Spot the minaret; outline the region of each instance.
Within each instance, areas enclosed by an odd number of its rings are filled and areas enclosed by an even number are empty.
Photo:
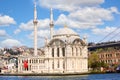
[[[37,16],[36,3],[34,3],[34,18],[33,22],[34,26],[34,56],[37,56],[37,25],[38,21],[37,20]]]
[[[50,37],[52,40],[53,36],[53,29],[54,25],[53,20],[53,12],[51,7],[50,12],[50,25],[49,23],[50,27]]]

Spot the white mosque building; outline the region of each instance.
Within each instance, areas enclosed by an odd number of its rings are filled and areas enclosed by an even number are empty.
[[[18,59],[18,73],[52,73],[56,73],[63,74],[67,73],[71,74],[76,73],[81,73],[88,72],[88,54],[87,43],[86,38],[80,39],[80,36],[75,32],[71,29],[66,26],[65,26],[57,31],[58,32],[53,34],[54,30],[53,15],[52,10],[51,8],[50,19],[50,33],[51,39],[46,41],[46,43],[43,50],[43,55],[39,56],[37,53],[37,22],[38,24],[37,18],[37,14],[36,7],[35,5],[34,12],[34,21],[33,19],[34,27],[34,56],[30,55],[25,56],[23,55],[19,56]]]

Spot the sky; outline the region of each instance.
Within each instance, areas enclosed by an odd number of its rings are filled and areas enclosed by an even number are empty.
[[[36,0],[37,7],[38,25],[38,47],[40,47],[44,46],[45,41],[44,43],[45,38],[48,38],[49,40],[50,34],[50,30],[49,25],[50,19],[49,21],[50,13],[50,8],[53,8],[54,20],[54,25],[55,23],[54,30],[56,31],[65,26],[63,25],[67,25],[68,27],[69,28],[73,30],[82,38],[85,36],[86,36],[89,44],[89,42],[93,42],[98,43],[98,42],[115,41],[119,41],[120,39],[120,28],[119,30],[120,24],[120,0]],[[34,28],[33,23],[34,0],[0,0],[0,47],[2,48],[7,47],[20,46],[24,46],[33,47],[34,43],[33,37],[34,39],[33,32]],[[105,36],[109,34],[111,34],[109,36]],[[109,33],[113,32],[112,33],[112,34]]]

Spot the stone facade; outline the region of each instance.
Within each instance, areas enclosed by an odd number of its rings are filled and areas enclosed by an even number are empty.
[[[69,29],[66,25],[65,27],[60,29],[55,33],[53,35],[54,30],[53,15],[52,10],[51,8],[50,21],[50,33],[51,39],[48,41],[46,38],[45,45],[43,51],[44,52],[42,56],[38,56],[36,52],[37,44],[37,38],[36,33],[34,36],[35,43],[36,45],[34,47],[35,53],[34,51],[34,56],[26,55],[28,56],[19,56],[18,59],[18,72],[21,73],[76,73],[87,72],[88,70],[88,54],[86,38],[82,39],[80,39],[79,35],[71,29]],[[35,5],[34,18],[35,21],[33,21],[34,23],[34,27],[38,26],[37,25],[37,14],[36,7]],[[36,30],[34,30],[34,32],[38,31]]]
[[[56,32],[56,35],[53,35],[53,39],[52,39],[46,43],[45,47],[44,48],[44,55],[42,56],[19,56],[18,59],[18,72],[23,73],[78,73],[87,72],[88,70],[88,55],[87,44],[86,39],[80,39],[79,35],[78,35],[73,31],[70,29],[66,27],[67,28],[63,28],[57,31],[60,32],[64,30],[68,32],[67,34],[62,32],[62,33],[57,34]],[[27,60],[28,62],[28,69],[25,69],[24,66],[24,60]]]

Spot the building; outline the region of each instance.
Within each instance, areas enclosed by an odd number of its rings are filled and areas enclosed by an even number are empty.
[[[101,62],[104,62],[110,65],[119,64],[120,64],[120,50],[117,50],[113,48],[109,48],[109,49],[105,51],[105,50],[99,52],[99,54],[98,54]]]
[[[52,10],[51,8],[50,17],[50,34],[51,38],[50,40],[46,39],[46,43],[43,49],[43,55],[38,56],[36,49],[37,51],[37,38],[36,34],[37,30],[37,14],[36,7],[35,5],[34,14],[34,22],[33,20],[34,26],[34,32],[35,30],[34,39],[34,56],[32,55],[25,55],[27,56],[22,55],[18,57],[18,73],[71,73],[69,74],[76,73],[80,73],[87,72],[88,70],[88,50],[86,38],[80,39],[80,36],[75,32],[71,29],[66,26],[65,26],[57,31],[57,33],[54,33],[54,29],[53,16]]]
[[[109,65],[109,66],[116,65],[120,65],[120,41],[112,41],[110,42],[105,42],[99,43],[92,45],[90,45],[88,49],[89,49],[89,53],[96,52],[97,52],[97,53],[99,57],[100,62],[103,62]]]

